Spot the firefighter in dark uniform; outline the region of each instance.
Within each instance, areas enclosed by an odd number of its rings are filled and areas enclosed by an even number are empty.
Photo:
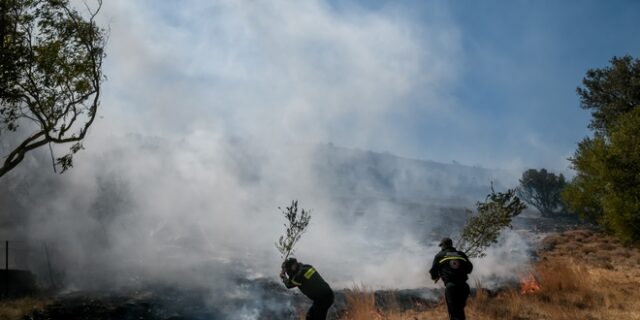
[[[300,263],[294,258],[288,258],[282,265],[282,269],[280,276],[285,286],[290,289],[297,286],[303,294],[313,301],[313,303],[306,316],[306,320],[325,320],[329,309],[334,301],[334,293],[328,284],[321,276],[313,266]]]
[[[470,289],[466,281],[473,268],[473,266],[466,254],[455,249],[450,238],[443,238],[439,245],[442,249],[434,258],[431,268],[429,272],[432,279],[437,282],[438,279],[442,279],[445,285],[445,298],[449,314],[449,320],[466,320],[464,310]]]

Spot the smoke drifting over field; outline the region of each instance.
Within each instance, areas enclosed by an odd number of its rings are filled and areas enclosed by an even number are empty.
[[[52,173],[45,153],[10,176],[9,194],[16,197],[6,203],[5,212],[26,219],[13,237],[22,237],[54,243],[70,282],[78,285],[131,284],[146,278],[200,283],[220,281],[217,276],[206,273],[190,280],[182,274],[214,265],[254,277],[274,277],[280,262],[273,243],[283,231],[284,220],[275,207],[287,205],[292,198],[300,199],[305,208],[312,208],[312,223],[299,246],[298,258],[316,264],[338,287],[362,282],[376,287],[409,288],[428,285],[424,272],[436,247],[432,241],[457,229],[459,225],[446,225],[452,220],[442,216],[441,208],[430,206],[428,200],[412,199],[423,203],[393,197],[394,188],[371,190],[357,190],[352,187],[376,188],[374,180],[359,185],[360,176],[354,173],[355,183],[342,189],[334,184],[334,193],[318,181],[354,182],[336,177],[326,170],[314,171],[319,166],[316,159],[323,159],[329,151],[334,159],[341,153],[338,148],[310,147],[282,147],[282,153],[274,154],[261,147],[240,142],[229,143],[201,131],[179,142],[130,136],[113,142],[109,149],[94,153],[91,147],[79,156],[75,168],[61,176]],[[336,170],[345,175],[361,166],[368,166],[373,173],[380,172],[380,168],[359,159]],[[396,175],[383,178],[391,186],[404,181]],[[285,154],[295,162],[276,161]],[[424,197],[441,195],[444,200],[448,194],[442,192]]]
[[[432,111],[447,114],[446,88],[456,71],[449,59],[457,53],[456,29],[434,28],[426,43],[411,26],[390,11],[363,14],[356,8],[339,13],[322,2],[282,2],[192,1],[190,6],[170,8],[171,4],[123,1],[106,1],[102,18],[110,23],[111,31],[101,118],[92,128],[84,150],[75,157],[75,168],[61,176],[52,173],[47,153],[36,154],[3,181],[5,193],[2,210],[11,228],[2,232],[10,237],[46,241],[56,248],[53,263],[64,272],[68,289],[119,287],[159,281],[216,288],[232,288],[231,274],[275,278],[281,262],[273,243],[283,231],[283,219],[276,208],[298,198],[302,207],[313,210],[311,225],[298,247],[297,258],[315,265],[337,289],[359,282],[371,287],[406,288],[434,286],[425,274],[436,248],[434,240],[462,227],[442,207],[470,207],[486,193],[491,179],[506,185],[513,182],[507,173],[476,168],[404,160],[388,155],[327,146],[324,141],[349,146],[396,146],[400,151],[412,148],[390,118]],[[504,251],[495,249],[485,262],[477,262],[476,274],[487,279],[510,272],[521,259],[500,260]],[[397,110],[400,101],[420,96],[425,102],[423,106]],[[507,234],[511,251],[528,245],[515,234]],[[416,71],[430,69],[427,75]]]

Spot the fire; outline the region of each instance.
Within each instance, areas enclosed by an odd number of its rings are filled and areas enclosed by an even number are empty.
[[[529,273],[526,277],[522,278],[520,284],[520,290],[521,294],[529,294],[534,293],[540,290],[541,290],[541,288],[539,284],[535,278],[533,274]]]

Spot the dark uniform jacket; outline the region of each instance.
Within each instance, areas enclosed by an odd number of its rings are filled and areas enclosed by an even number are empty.
[[[431,278],[434,280],[441,278],[445,283],[452,282],[460,283],[461,282],[466,282],[469,273],[471,273],[473,266],[466,254],[464,252],[458,251],[452,247],[445,248],[435,256],[430,271]]]
[[[287,288],[298,287],[302,293],[312,300],[322,299],[333,295],[333,291],[328,284],[320,275],[312,265],[300,264],[298,272],[282,280]]]

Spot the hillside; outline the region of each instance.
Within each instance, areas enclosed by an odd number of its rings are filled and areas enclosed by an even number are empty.
[[[514,182],[505,170],[490,169],[474,166],[463,165],[457,162],[445,163],[423,160],[408,159],[388,153],[382,153],[344,148],[331,145],[319,145],[315,150],[314,167],[317,174],[323,178],[324,185],[338,194],[348,194],[354,197],[387,199],[391,201],[408,203],[417,202],[429,203],[433,205],[450,205],[455,203],[474,202],[483,197],[487,194],[491,181],[500,189]]]
[[[173,141],[150,137],[133,136],[93,155],[88,151],[76,169],[60,175],[51,172],[49,154],[41,154],[19,168],[0,185],[0,232],[5,240],[46,242],[55,253],[52,268],[60,274],[71,272],[76,280],[86,271],[109,266],[110,256],[99,262],[101,253],[113,252],[131,258],[142,254],[121,239],[147,244],[140,252],[156,252],[161,248],[180,248],[197,256],[194,252],[211,250],[212,236],[203,237],[203,230],[219,230],[215,234],[227,232],[221,225],[228,222],[237,225],[234,234],[252,233],[255,226],[241,221],[246,218],[270,230],[260,233],[275,238],[280,231],[276,208],[295,198],[344,230],[331,227],[329,231],[351,235],[357,233],[368,242],[381,239],[391,246],[408,234],[422,242],[433,241],[445,234],[454,234],[469,215],[464,211],[487,195],[492,180],[498,189],[503,189],[509,176],[503,171],[469,166],[408,159],[389,154],[344,148],[331,145],[288,145],[274,151],[241,139],[224,141],[223,152],[210,151],[189,141]],[[271,249],[272,239],[223,237],[216,245],[224,250],[239,242],[256,241],[247,246],[261,253]],[[79,259],[92,265],[74,271]],[[175,251],[158,253],[161,260]],[[31,261],[11,261],[23,267]],[[94,286],[93,274],[87,282]],[[103,282],[112,283],[113,277]]]
[[[476,283],[476,294],[469,299],[467,309],[467,317],[471,319],[486,320],[504,319],[533,320],[543,319],[558,320],[592,319],[605,320],[611,319],[630,320],[640,319],[640,268],[640,247],[626,247],[612,237],[590,230],[583,229],[548,235],[540,244],[537,261],[532,265],[530,270],[522,270],[523,284],[494,292],[489,292],[482,289],[482,283]],[[410,319],[414,320],[447,319],[446,306],[441,298],[434,307],[419,311],[378,310],[373,306],[372,293],[355,292],[347,313],[339,319],[345,320],[386,319]]]

